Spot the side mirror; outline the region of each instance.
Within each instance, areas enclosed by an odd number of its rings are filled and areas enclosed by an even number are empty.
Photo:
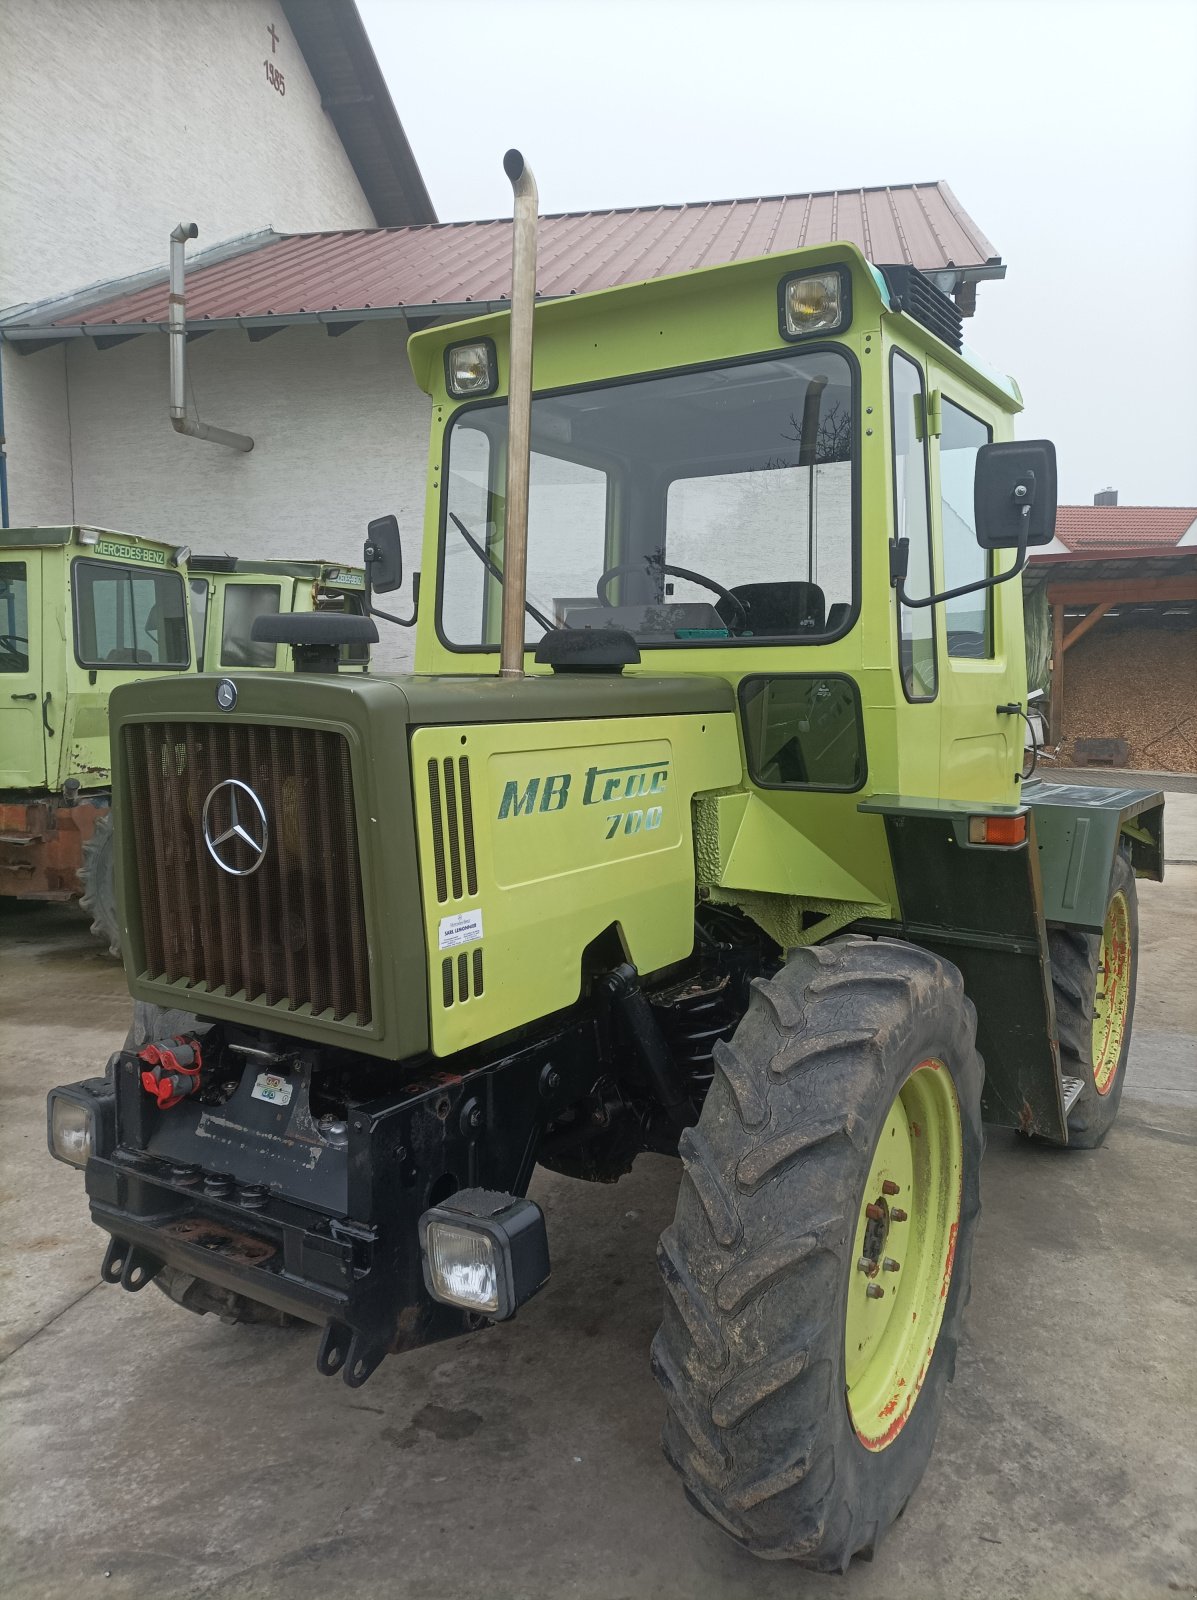
[[[977,542],[985,549],[1007,549],[1048,544],[1054,538],[1057,500],[1056,456],[1054,444],[1047,440],[986,444],[977,451],[974,485],[974,510]]]
[[[403,572],[402,548],[397,518],[391,514],[368,522],[367,541],[364,547],[364,563],[366,568],[368,589],[379,592],[390,592],[401,587]]]

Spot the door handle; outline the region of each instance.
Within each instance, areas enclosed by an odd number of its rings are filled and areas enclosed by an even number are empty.
[[[14,693],[10,694],[10,699],[16,701],[35,701],[37,698],[36,692],[30,692],[26,693]]]
[[[42,718],[44,727],[48,736],[54,736],[55,730],[49,723],[48,709],[52,698],[51,693],[47,691],[42,702]]]

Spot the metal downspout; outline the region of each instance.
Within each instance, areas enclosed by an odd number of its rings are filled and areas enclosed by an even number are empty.
[[[514,189],[511,307],[509,346],[508,439],[500,655],[501,677],[523,676],[527,549],[527,529],[530,462],[530,414],[532,394],[533,319],[536,289],[538,194],[534,177],[518,150],[508,150],[502,163]]]
[[[4,418],[2,360],[0,360],[0,527],[6,528],[10,527],[9,500],[7,470],[6,436]]]
[[[176,432],[244,452],[252,451],[255,443],[251,437],[188,418],[186,407],[186,323],[184,253],[186,240],[199,236],[196,223],[180,224],[171,231],[170,240],[169,326],[170,356],[170,420]]]

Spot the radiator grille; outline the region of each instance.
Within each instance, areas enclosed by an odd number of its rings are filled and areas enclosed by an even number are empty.
[[[366,1025],[371,1017],[366,936],[349,747],[342,735],[304,728],[260,727],[229,722],[128,724],[123,731],[130,809],[126,824],[135,852],[146,970],[151,978],[205,985],[208,990],[268,1005],[285,1002],[290,1011],[309,1004],[313,1012]],[[252,788],[266,814],[268,833],[263,864],[249,875],[236,877],[218,867],[205,846],[202,827],[206,799],[229,778]],[[257,851],[232,839],[223,851],[236,867],[251,864]],[[227,791],[213,799],[213,832],[228,826]],[[261,828],[251,798],[244,797],[250,834]]]

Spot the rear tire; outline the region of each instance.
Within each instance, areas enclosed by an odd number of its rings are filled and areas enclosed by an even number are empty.
[[[748,1010],[730,1044],[716,1047],[716,1074],[697,1126],[682,1136],[683,1175],[675,1220],[662,1236],[658,1256],[667,1291],[663,1324],[653,1345],[653,1366],[669,1406],[662,1444],[692,1503],[755,1555],[843,1572],[857,1553],[870,1554],[917,1486],[929,1458],[961,1328],[979,1200],[981,1062],[975,1050],[975,1013],[955,968],[920,948],[892,941],[849,938],[797,952],[773,979],[755,981]],[[939,1124],[910,1122],[892,1147],[888,1133],[917,1080],[951,1111],[955,1156],[946,1188],[935,1166]],[[906,1212],[891,1218],[888,1200],[871,1203],[884,1225],[864,1220],[884,1157],[906,1140],[914,1164]],[[916,1366],[890,1368],[880,1354],[892,1328],[895,1344],[915,1352]],[[862,1318],[884,1316],[882,1345],[856,1341]],[[884,1250],[905,1258],[908,1277],[875,1270]],[[865,1407],[866,1379],[880,1360],[885,1385]],[[942,1241],[942,1255],[919,1254],[923,1238]],[[870,1225],[885,1229],[871,1247],[861,1246]],[[857,1268],[872,1249],[873,1277]]]
[[[121,932],[115,899],[113,834],[112,812],[108,811],[101,816],[90,839],[83,844],[83,861],[80,870],[80,880],[82,885],[81,906],[91,917],[91,931],[118,960],[121,955]]]
[[[1068,1147],[1091,1149],[1100,1146],[1118,1114],[1132,1030],[1138,960],[1137,884],[1129,861],[1120,852],[1115,858],[1109,883],[1105,928],[1101,936],[1070,928],[1052,928],[1048,938],[1063,1077],[1079,1078],[1084,1086],[1068,1117]]]

